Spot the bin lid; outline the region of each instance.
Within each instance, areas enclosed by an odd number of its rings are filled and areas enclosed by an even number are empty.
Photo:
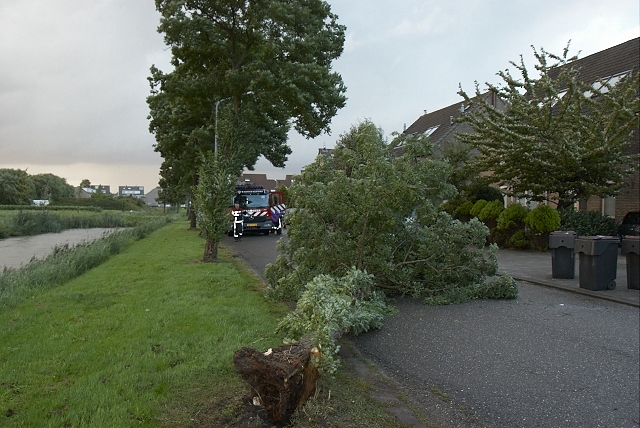
[[[601,255],[612,245],[618,246],[620,239],[615,236],[581,236],[576,239],[575,244],[576,252],[580,253],[581,252],[587,255]]]
[[[631,253],[640,254],[640,236],[625,236],[621,241],[621,254],[626,254]]]
[[[576,232],[572,231],[554,231],[549,234],[549,248],[557,248],[561,247],[570,248],[575,248]]]

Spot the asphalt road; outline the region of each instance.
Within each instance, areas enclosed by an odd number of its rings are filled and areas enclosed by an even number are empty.
[[[518,299],[511,301],[476,301],[455,305],[435,307],[407,298],[394,300],[393,304],[399,309],[398,314],[387,319],[382,329],[364,334],[353,339],[359,351],[388,375],[400,382],[411,393],[411,397],[418,405],[429,392],[436,390],[474,414],[483,423],[494,428],[531,427],[640,427],[640,312],[638,308],[582,295],[520,282]],[[266,236],[247,236],[240,243],[228,242],[260,276],[265,265],[277,257],[275,247],[276,235]]]

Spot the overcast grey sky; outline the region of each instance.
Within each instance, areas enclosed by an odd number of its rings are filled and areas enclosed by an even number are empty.
[[[50,172],[63,177],[74,186],[87,177],[93,184],[109,184],[115,191],[119,185],[144,185],[147,192],[157,185],[160,156],[153,151],[154,137],[148,132],[147,105],[149,67],[154,64],[168,72],[169,53],[156,29],[160,19],[151,0],[0,0],[0,168],[26,168],[30,174]],[[313,161],[319,147],[333,147],[340,135],[362,119],[370,119],[389,134],[409,125],[426,110],[433,111],[462,100],[457,94],[459,83],[468,93],[474,90],[474,81],[498,83],[496,72],[506,68],[522,54],[532,69],[531,45],[559,54],[571,39],[571,53],[585,56],[640,36],[640,5],[636,0],[328,0],[341,23],[347,26],[345,51],[334,67],[342,76],[347,87],[347,105],[332,121],[332,133],[309,141],[293,133],[289,139],[293,152],[285,170],[271,167],[266,161],[260,161],[255,170],[276,179],[299,172],[303,166]]]

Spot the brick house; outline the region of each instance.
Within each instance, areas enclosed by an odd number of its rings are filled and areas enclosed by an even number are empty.
[[[596,53],[572,62],[566,66],[576,67],[580,70],[579,75],[580,79],[585,82],[593,82],[594,87],[599,87],[598,81],[604,81],[613,84],[623,77],[632,73],[637,73],[640,65],[640,37]],[[466,123],[456,123],[455,120],[463,115],[468,107],[461,103],[457,103],[430,113],[426,112],[403,131],[407,134],[426,133],[434,146],[434,153],[437,157],[446,145],[454,143],[457,134],[474,132],[472,128]],[[580,210],[598,211],[620,221],[627,211],[640,210],[640,166],[636,162],[634,175],[630,177],[618,196],[604,199],[597,197],[593,197],[578,206]],[[634,154],[640,153],[639,131],[637,128],[631,137],[629,153]],[[492,93],[486,92],[483,96],[497,108],[504,109],[504,103]]]
[[[407,135],[420,134],[426,134],[434,147],[434,154],[436,157],[442,155],[442,149],[447,145],[455,143],[456,134],[473,133],[473,129],[469,124],[456,122],[456,120],[468,112],[470,106],[460,102],[429,113],[427,111],[402,132]],[[493,106],[501,110],[505,108],[505,103],[490,91],[480,95]]]
[[[568,66],[575,67],[579,70],[579,79],[586,83],[593,83],[593,87],[597,89],[601,86],[599,82],[603,81],[613,85],[623,77],[637,73],[640,66],[640,37],[639,37],[571,62]],[[640,210],[640,166],[636,160],[634,174],[628,180],[617,196],[603,199],[598,197],[593,197],[580,205],[579,210],[597,211],[615,218],[620,222],[627,211]],[[631,137],[628,154],[640,154],[640,133],[637,127]]]

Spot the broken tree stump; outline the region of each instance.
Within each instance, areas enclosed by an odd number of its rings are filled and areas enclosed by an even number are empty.
[[[319,375],[318,371],[311,361],[312,356],[319,357],[319,351],[307,340],[302,340],[298,343],[283,345],[264,353],[250,348],[243,348],[236,351],[234,355],[234,361],[235,369],[254,390],[257,395],[254,399],[254,405],[263,406],[272,423],[288,423],[290,418],[296,410],[300,409],[314,393]]]

